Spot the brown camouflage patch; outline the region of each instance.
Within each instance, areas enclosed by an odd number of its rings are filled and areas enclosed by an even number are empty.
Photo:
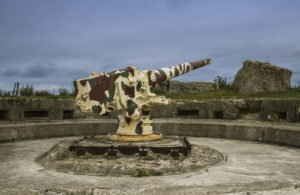
[[[86,84],[86,81],[84,80],[80,80],[80,84],[83,86],[87,85]]]
[[[210,58],[206,58],[204,62],[204,60],[201,60],[189,63],[192,65],[193,69],[196,69],[204,66],[208,64],[209,62],[210,64],[211,59]],[[206,60],[207,63],[205,63]]]
[[[177,77],[179,75],[179,71],[177,67],[175,67],[175,77]]]
[[[93,112],[98,114],[102,112],[102,109],[100,105],[96,106],[96,105],[92,107],[92,110]]]
[[[134,87],[127,86],[125,83],[124,85],[125,89],[124,90],[126,96],[127,94],[130,98],[134,98],[135,96],[135,87],[133,86]]]
[[[134,71],[133,67],[129,66],[125,68],[127,69],[126,70],[132,74],[133,77],[134,75]]]
[[[135,111],[135,109],[133,107],[131,110],[130,108],[127,112],[129,116],[130,115],[131,116]]]
[[[187,66],[186,68],[186,72],[188,72],[190,70],[190,66]]]
[[[142,107],[142,115],[146,116],[150,114],[150,110],[144,110]]]
[[[167,77],[164,71],[160,69],[159,70],[158,69],[159,73],[155,73],[156,78],[158,83],[161,83],[167,79]]]
[[[128,125],[130,124],[131,120],[130,118],[126,117],[125,120]]]
[[[113,82],[114,82],[119,78],[120,74],[121,73],[114,73],[112,77]]]
[[[98,113],[101,113],[102,112],[102,108],[99,104],[97,108]]]
[[[104,76],[100,76],[96,78],[96,86],[93,88],[91,90],[89,94],[91,100],[100,101],[104,101],[107,97],[105,93],[105,91],[109,89],[110,81],[110,80],[105,74]]]

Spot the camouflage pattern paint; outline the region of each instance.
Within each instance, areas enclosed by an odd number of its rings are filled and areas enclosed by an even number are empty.
[[[141,135],[153,135],[152,125],[152,120],[149,118],[150,108],[155,105],[167,105],[171,101],[162,96],[158,96],[153,93],[153,88],[157,83],[161,83],[168,80],[189,72],[198,68],[202,67],[211,63],[211,59],[206,59],[194,62],[175,65],[170,67],[153,70],[148,70],[140,71],[138,68],[131,66],[126,67],[125,69],[117,70],[107,73],[99,73],[93,72],[90,77],[81,79],[74,81],[74,88],[77,93],[76,101],[82,112],[91,113],[95,113],[101,115],[114,110],[122,110],[122,114],[119,117],[119,127],[116,133],[123,136],[126,135],[130,136]]]

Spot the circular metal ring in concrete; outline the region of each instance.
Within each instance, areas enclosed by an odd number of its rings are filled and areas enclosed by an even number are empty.
[[[58,138],[27,141],[0,144],[0,194],[42,194],[77,193],[111,194],[109,193],[122,194],[204,194],[210,193],[215,194],[227,193],[242,194],[252,193],[259,194],[300,194],[300,149],[273,145],[261,144],[245,141],[216,139],[210,138],[189,138],[191,143],[203,145],[214,148],[227,155],[227,161],[217,166],[212,167],[206,170],[187,173],[179,175],[163,176],[155,176],[139,178],[124,176],[122,177],[75,175],[46,170],[35,162],[36,157],[43,153],[59,141],[64,139],[68,140],[79,139],[77,138]]]

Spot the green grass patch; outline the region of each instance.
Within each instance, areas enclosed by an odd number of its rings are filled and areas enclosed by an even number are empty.
[[[300,88],[293,88],[291,89],[286,91],[268,92],[253,94],[244,94],[240,93],[236,90],[232,89],[225,89],[205,92],[201,92],[193,93],[189,92],[173,93],[166,94],[161,92],[157,93],[157,95],[162,95],[168,97],[166,98],[175,99],[179,99],[196,100],[203,101],[211,99],[236,99],[257,98],[300,98]],[[34,96],[2,96],[2,98],[10,98],[31,99],[75,99],[75,95],[56,95],[42,96],[38,96],[32,95]]]
[[[297,86],[285,91],[268,92],[252,94],[243,94],[238,92],[238,90],[233,87],[229,84],[227,84],[225,79],[223,88],[219,90],[210,91],[206,92],[198,92],[194,93],[190,92],[172,93],[165,93],[161,90],[155,90],[154,92],[158,95],[162,95],[168,97],[166,98],[174,99],[201,100],[203,101],[211,99],[235,99],[258,98],[300,98],[300,86]],[[0,98],[10,98],[31,99],[75,99],[74,90],[71,94],[68,90],[63,88],[59,89],[59,94],[55,95],[45,90],[34,91],[32,86],[27,85],[21,88],[21,96],[12,96],[11,92],[5,91],[0,89]]]
[[[136,177],[140,177],[155,176],[159,176],[163,175],[163,173],[159,171],[151,169],[147,170],[149,169],[136,169],[136,171],[134,175]]]
[[[257,98],[300,98],[300,88],[293,88],[291,89],[286,91],[268,92],[252,94],[244,94],[240,93],[236,90],[232,89],[225,89],[206,92],[190,93],[191,92],[174,93],[166,94],[160,93],[157,95],[163,95],[171,99],[178,99],[199,100],[203,100],[201,101],[212,99],[236,99]]]
[[[51,95],[47,96],[3,96],[0,98],[10,98],[25,99],[75,99],[75,96],[69,95],[70,96],[56,95]]]

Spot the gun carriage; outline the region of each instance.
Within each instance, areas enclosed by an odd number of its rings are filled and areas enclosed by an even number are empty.
[[[153,133],[152,122],[149,116],[151,107],[157,105],[165,105],[170,104],[170,100],[162,96],[158,96],[152,92],[155,85],[187,73],[194,70],[212,63],[210,58],[206,58],[206,59],[193,62],[180,64],[169,67],[153,70],[147,70],[141,71],[138,67],[129,66],[124,69],[114,71],[107,73],[99,73],[93,72],[88,78],[84,78],[74,81],[74,85],[76,93],[76,101],[82,112],[89,113],[93,113],[101,115],[114,110],[122,110],[122,113],[118,116],[119,120],[119,126],[116,133],[110,134],[108,136],[111,140],[134,141],[156,140],[162,138],[162,135]]]

